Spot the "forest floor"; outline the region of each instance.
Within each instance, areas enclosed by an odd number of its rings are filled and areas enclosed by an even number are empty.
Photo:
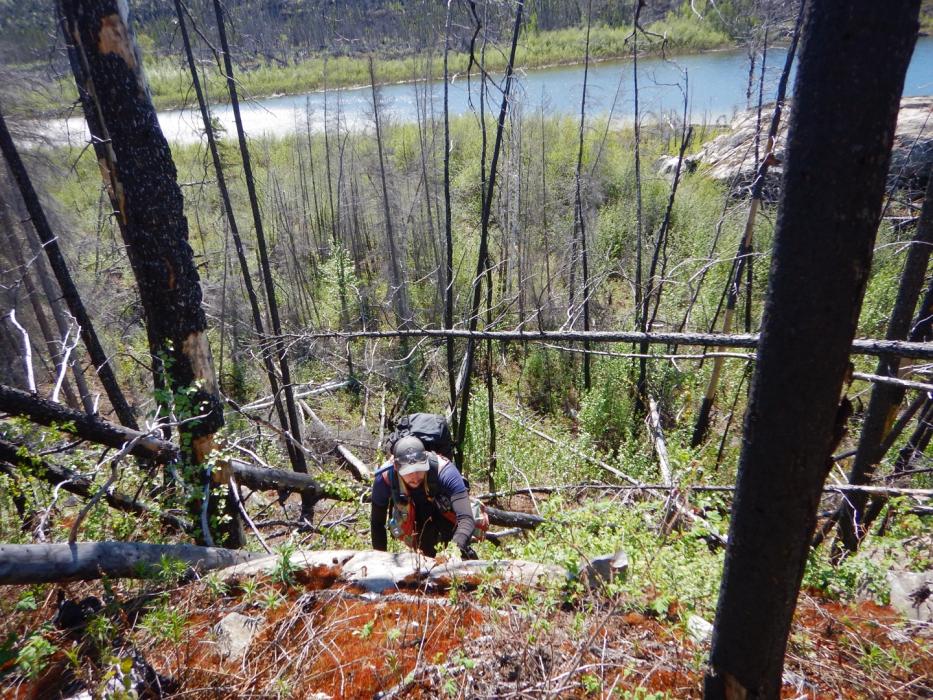
[[[710,645],[703,627],[672,602],[666,610],[632,608],[630,600],[596,591],[576,592],[507,588],[467,581],[438,593],[416,588],[373,595],[340,581],[338,570],[322,566],[295,572],[287,583],[274,574],[223,581],[210,575],[194,582],[165,585],[92,582],[44,588],[39,599],[35,587],[6,587],[0,593],[3,614],[0,635],[8,641],[0,653],[0,696],[12,698],[74,697],[82,689],[112,698],[147,676],[151,687],[142,697],[228,698],[407,698],[562,697],[681,698],[700,697],[704,662]],[[933,697],[933,656],[929,652],[931,630],[908,625],[892,608],[869,601],[842,604],[814,591],[802,593],[787,652],[782,698],[882,698]],[[252,619],[253,630],[240,658],[225,657],[215,629],[219,622],[233,612]],[[76,602],[92,596],[105,602],[102,610],[84,616],[69,629],[61,629],[61,595]],[[44,664],[29,665],[9,654],[9,641],[33,634],[34,662],[44,655]]]

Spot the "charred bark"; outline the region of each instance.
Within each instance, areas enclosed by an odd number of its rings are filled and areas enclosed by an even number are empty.
[[[886,331],[886,340],[906,339],[920,342],[926,338],[914,335],[923,325],[924,316],[911,323],[923,283],[933,244],[933,173],[931,171],[915,237],[908,252],[897,296]],[[874,384],[864,419],[858,447],[849,476],[849,483],[855,485],[867,485],[886,452],[882,447],[906,392],[905,388],[884,384]],[[854,552],[865,535],[864,512],[868,498],[867,494],[853,493],[843,500],[838,516],[840,544],[848,552]],[[896,377],[900,368],[900,357],[881,357],[875,371],[875,375]]]

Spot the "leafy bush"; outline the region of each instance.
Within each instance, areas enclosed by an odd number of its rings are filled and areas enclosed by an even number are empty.
[[[538,412],[546,414],[562,411],[567,412],[575,405],[577,400],[573,377],[573,369],[572,358],[567,354],[547,348],[536,348],[529,352],[525,360],[522,372],[522,398],[525,404]]]
[[[579,417],[582,430],[592,438],[594,444],[599,450],[614,455],[618,453],[620,444],[631,437],[633,430],[633,387],[630,377],[631,361],[619,359],[607,359],[595,363],[593,385],[590,391],[586,393],[581,401]]]

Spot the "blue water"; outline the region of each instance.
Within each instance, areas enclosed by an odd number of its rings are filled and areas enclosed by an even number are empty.
[[[748,58],[742,51],[725,51],[676,57],[668,61],[654,57],[639,60],[639,108],[643,118],[655,121],[681,117],[685,94],[688,99],[688,120],[693,123],[729,122],[736,112],[747,107]],[[513,88],[511,110],[532,116],[542,110],[553,115],[579,115],[584,71],[582,65],[518,72]],[[308,127],[319,133],[324,125],[325,95],[318,91],[305,95],[277,97],[245,102],[242,109],[245,129],[250,136],[282,136]],[[591,119],[611,114],[616,121],[631,122],[634,116],[634,86],[631,60],[591,64],[587,89],[587,114]],[[414,122],[417,114],[416,89],[424,102],[425,89],[432,99],[426,111],[441,120],[443,112],[443,82],[383,86],[379,91],[384,122]],[[369,87],[328,92],[326,102],[329,123],[339,115],[341,128],[352,130],[372,129],[371,93]],[[904,96],[933,95],[933,36],[919,39],[906,78]],[[169,141],[190,142],[200,139],[201,121],[197,109],[165,111],[158,116]],[[450,114],[456,116],[478,109],[478,83],[474,75],[469,93],[465,76],[453,76],[449,92]],[[772,49],[767,56],[765,79],[766,102],[773,99],[787,52],[783,49]],[[229,105],[213,105],[212,112],[230,134],[236,133]],[[502,95],[496,88],[490,90],[486,116],[495,120]],[[82,119],[66,124],[73,138],[84,131]],[[751,100],[757,102],[757,81]]]

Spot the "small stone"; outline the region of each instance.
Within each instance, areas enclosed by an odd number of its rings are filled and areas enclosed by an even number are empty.
[[[255,618],[251,618],[236,612],[232,612],[227,615],[214,626],[213,632],[217,642],[219,654],[225,658],[236,660],[244,656],[258,630],[259,620]]]
[[[587,585],[591,587],[606,583],[611,583],[623,580],[627,574],[629,560],[626,552],[620,549],[613,554],[597,557],[591,560],[581,573],[581,578]]]
[[[690,638],[697,644],[701,644],[705,643],[711,639],[713,631],[713,625],[703,618],[696,615],[691,615],[687,621],[687,632]]]

